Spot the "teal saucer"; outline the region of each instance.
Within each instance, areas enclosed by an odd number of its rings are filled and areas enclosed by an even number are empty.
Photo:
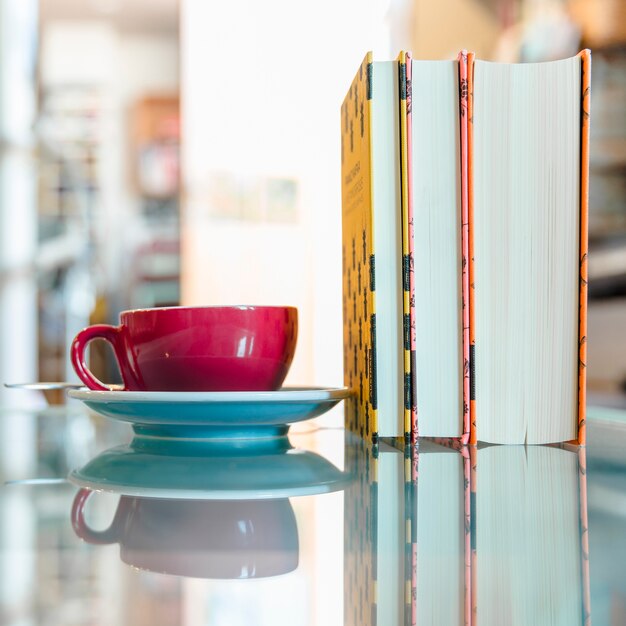
[[[323,457],[313,452],[293,448],[287,438],[223,441],[213,440],[185,440],[137,436],[129,445],[117,446],[102,453],[69,475],[69,481],[80,487],[131,496],[176,499],[188,499],[245,500],[282,498],[326,493],[342,489],[351,478]]]
[[[71,390],[68,395],[81,401],[92,410],[109,418],[130,423],[137,435],[164,437],[229,439],[238,438],[245,439],[284,436],[287,432],[290,424],[317,417],[330,409],[343,399],[349,396],[349,389],[345,388],[284,388],[278,391],[256,392],[150,392]]]

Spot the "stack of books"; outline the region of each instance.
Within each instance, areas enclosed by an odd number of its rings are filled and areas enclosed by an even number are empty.
[[[503,64],[480,61],[464,51],[452,61],[419,61],[402,52],[396,61],[374,62],[370,53],[364,58],[341,107],[344,359],[345,382],[355,393],[346,410],[346,425],[365,439],[435,437],[470,442],[537,444],[569,441],[585,444],[585,422],[590,53],[587,49],[575,57],[559,61],[533,64]]]

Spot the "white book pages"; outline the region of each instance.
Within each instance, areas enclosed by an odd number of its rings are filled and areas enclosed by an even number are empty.
[[[458,61],[412,61],[412,184],[413,194],[415,298],[416,322],[416,371],[413,375],[416,392],[420,436],[443,437],[458,437],[462,435],[463,374],[461,252],[461,183]]]
[[[473,155],[474,205],[473,233],[474,247],[475,388],[478,440],[495,443],[545,443],[575,439],[577,430],[578,326],[579,296],[580,139],[581,61],[576,57],[562,61],[536,64],[501,64],[476,61],[474,69]]]
[[[404,394],[403,331],[402,325],[403,313],[402,272],[402,233],[400,191],[400,155],[398,63],[394,62],[373,62],[372,79],[373,90],[372,105],[372,160],[373,182],[373,231],[375,258],[376,343],[378,431],[381,437],[395,437],[404,435],[403,398]]]

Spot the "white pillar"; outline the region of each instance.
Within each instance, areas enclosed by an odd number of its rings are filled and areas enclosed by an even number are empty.
[[[0,407],[22,407],[39,398],[26,392],[5,390],[3,382],[36,381],[37,369],[37,320],[36,277],[33,270],[37,241],[36,190],[36,169],[32,128],[35,116],[35,70],[37,27],[37,2],[33,0],[20,1],[0,0]],[[35,441],[33,415],[24,414],[0,419],[0,477],[10,469],[20,474],[26,473],[34,457]]]

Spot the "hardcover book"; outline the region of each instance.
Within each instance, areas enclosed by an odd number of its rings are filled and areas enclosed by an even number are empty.
[[[471,388],[471,441],[498,443],[548,443],[572,440],[585,444],[586,352],[590,54],[587,49],[574,58],[546,63],[522,64],[496,64],[476,60],[469,76],[469,170],[470,192],[469,233]]]
[[[455,61],[420,61],[410,59],[407,64],[407,99],[410,104],[407,116],[407,144],[408,226],[404,230],[409,252],[409,289],[411,340],[414,427],[413,436],[460,438],[465,444],[469,437],[469,322],[467,257],[468,235],[467,81],[468,55],[463,51]]]
[[[346,426],[366,439],[375,441],[380,437],[403,437],[405,433],[405,379],[403,345],[403,322],[400,123],[399,61],[375,62],[368,52],[355,77],[341,107],[343,313],[344,332],[344,383],[354,391],[353,398],[346,403]]]

